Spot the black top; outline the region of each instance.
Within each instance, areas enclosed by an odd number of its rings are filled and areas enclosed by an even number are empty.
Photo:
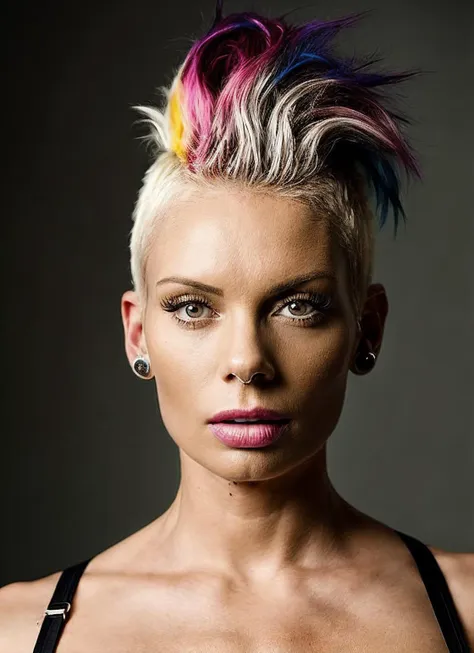
[[[461,621],[445,578],[434,556],[426,545],[414,537],[394,529],[404,542],[414,558],[446,643],[449,653],[472,653]],[[65,569],[60,576],[45,615],[33,653],[54,653],[70,610],[72,600],[83,572],[91,558]]]

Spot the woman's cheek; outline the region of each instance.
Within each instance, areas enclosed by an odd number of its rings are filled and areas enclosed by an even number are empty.
[[[347,325],[338,323],[332,328],[320,333],[314,342],[314,346],[306,346],[300,351],[293,351],[291,358],[294,375],[310,386],[319,386],[324,383],[330,383],[346,376],[348,371],[352,346],[350,335]]]

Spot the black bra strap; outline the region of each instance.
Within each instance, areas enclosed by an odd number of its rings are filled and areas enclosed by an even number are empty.
[[[435,557],[428,547],[419,540],[405,533],[394,530],[402,539],[410,551],[415,561],[432,605],[441,630],[450,653],[471,653],[466,634],[444,575]]]
[[[42,624],[35,646],[33,653],[53,653],[56,649],[56,647],[70,611],[72,599],[84,570],[89,562],[91,558],[70,567],[66,568],[62,573],[59,578],[44,617]]]

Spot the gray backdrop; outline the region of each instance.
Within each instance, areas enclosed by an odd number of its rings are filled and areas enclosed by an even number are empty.
[[[193,40],[211,23],[212,0],[165,2],[136,2],[11,4],[7,32],[9,62],[4,103],[8,109],[3,225],[3,333],[1,497],[1,584],[45,575],[101,551],[157,517],[171,503],[178,485],[178,451],[161,422],[153,383],[143,383],[132,374],[125,356],[120,311],[120,294],[130,286],[127,250],[132,208],[148,159],[131,105],[154,102],[156,87],[167,82]],[[430,0],[324,0],[299,8],[294,19],[334,18],[353,11],[374,10],[359,26],[339,38],[342,51],[381,52],[389,69],[421,67],[427,73],[403,86],[402,107],[416,119],[409,133],[421,156],[425,179],[406,193],[407,226],[393,242],[391,226],[379,237],[376,280],[386,284],[391,308],[381,355],[374,373],[361,379],[351,375],[345,409],[329,448],[330,475],[341,494],[358,508],[429,543],[451,550],[474,550],[473,423],[473,325],[472,106],[469,94],[473,71],[471,2],[434,3]],[[276,15],[299,5],[288,0],[226,3],[225,11],[253,9]]]

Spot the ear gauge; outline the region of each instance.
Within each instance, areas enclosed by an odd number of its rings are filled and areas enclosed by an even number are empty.
[[[139,378],[148,380],[152,377],[150,365],[149,361],[143,356],[140,356],[135,359],[133,363],[132,368],[134,372]]]
[[[373,351],[368,340],[361,340],[358,348],[351,368],[354,373],[358,375],[363,375],[368,373],[374,368],[377,356]]]

